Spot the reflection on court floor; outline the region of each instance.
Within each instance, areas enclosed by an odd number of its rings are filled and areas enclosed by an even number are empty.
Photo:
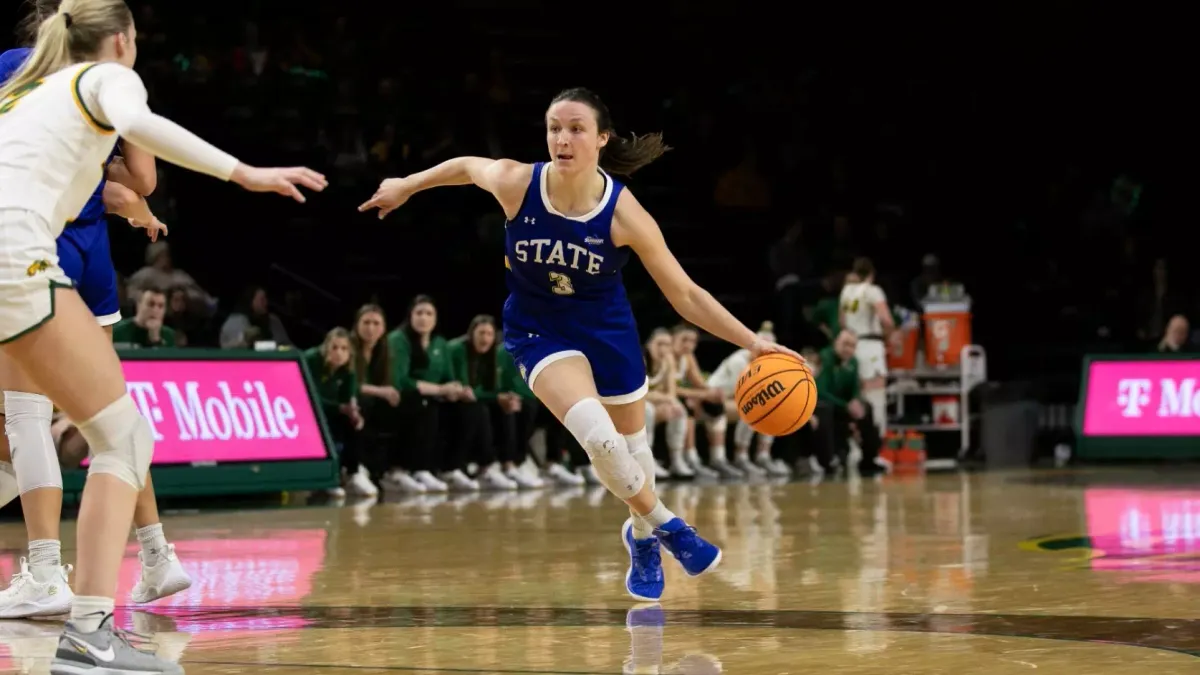
[[[118,609],[118,625],[146,635],[191,673],[426,672],[590,673],[981,672],[1189,673],[1200,667],[1200,610],[1194,587],[1200,573],[1200,489],[1196,474],[1163,476],[1127,470],[1028,474],[931,475],[858,482],[670,486],[663,493],[668,506],[726,547],[722,564],[712,575],[692,580],[667,560],[667,592],[660,604],[636,604],[624,595],[625,554],[618,537],[626,509],[600,489],[411,498],[340,506],[315,502],[289,508],[167,516],[166,528],[195,584],[188,591],[151,605]],[[0,672],[47,673],[60,625],[56,621],[0,622]],[[1,523],[0,575],[11,576],[25,540],[20,522]],[[132,544],[120,579],[123,598],[137,580],[136,544]]]

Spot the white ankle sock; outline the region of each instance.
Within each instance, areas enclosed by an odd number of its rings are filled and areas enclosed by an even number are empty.
[[[84,596],[80,595],[73,598],[70,621],[79,632],[90,633],[99,629],[101,624],[108,615],[112,614],[115,604],[113,599],[95,596]]]
[[[62,565],[61,556],[61,542],[57,540],[34,540],[29,542],[29,552],[28,563],[32,574],[39,583],[45,583],[58,574]]]
[[[157,523],[136,530],[136,535],[141,545],[144,560],[146,565],[151,566],[157,565],[159,560],[166,552],[167,542],[163,533],[163,527],[161,523]]]
[[[667,508],[660,499],[650,513],[641,517],[654,528],[658,528],[677,517],[674,513]]]
[[[653,492],[656,480],[655,471],[655,462],[646,428],[633,434],[625,435],[626,440],[630,453],[642,468],[645,475],[646,484]],[[630,512],[633,517],[633,534],[636,539],[647,539],[653,537],[653,526],[631,509]]]

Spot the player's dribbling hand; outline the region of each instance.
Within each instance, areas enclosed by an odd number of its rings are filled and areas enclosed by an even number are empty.
[[[324,190],[328,183],[324,175],[305,167],[275,168],[260,168],[239,164],[230,179],[250,192],[272,192],[291,197],[302,204],[307,200],[297,187],[301,186],[317,192]]]
[[[147,234],[151,242],[156,242],[160,233],[164,236],[168,235],[168,230],[167,226],[152,215],[150,221],[140,221],[133,218],[127,219],[132,227],[145,229]]]
[[[756,358],[764,354],[775,353],[785,354],[793,357],[797,359],[802,363],[808,364],[802,355],[793,350],[771,341],[759,338],[749,348],[752,358]]]
[[[393,178],[382,181],[379,187],[370,200],[358,206],[358,212],[364,212],[374,208],[379,209],[378,219],[382,219],[405,203],[415,192],[407,179],[403,178]]]

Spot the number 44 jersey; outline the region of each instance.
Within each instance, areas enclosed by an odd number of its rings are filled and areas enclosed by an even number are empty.
[[[606,404],[632,403],[645,395],[646,377],[637,328],[620,274],[629,257],[629,250],[612,245],[611,226],[622,184],[603,172],[606,190],[593,211],[580,216],[564,216],[553,207],[548,196],[546,163],[536,163],[518,216],[506,223],[505,265],[509,296],[504,309],[505,343],[530,387],[543,368],[557,360],[579,355],[588,359],[600,394]]]

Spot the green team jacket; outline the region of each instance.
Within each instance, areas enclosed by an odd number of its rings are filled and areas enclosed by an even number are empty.
[[[303,352],[303,357],[314,380],[321,405],[325,410],[327,417],[337,411],[341,405],[348,403],[357,396],[358,390],[357,378],[349,364],[331,373],[327,369],[324,359],[319,347],[313,347]]]
[[[447,342],[442,336],[433,335],[427,349],[428,363],[425,367],[417,369],[412,368],[412,346],[406,334],[398,328],[386,335],[392,361],[392,385],[403,393],[417,391],[416,381],[423,381],[439,385],[453,380]]]
[[[496,348],[496,373],[495,389],[491,390],[485,389],[482,385],[472,387],[477,400],[490,400],[495,398],[498,393],[514,392],[525,398],[532,398],[533,394],[518,373],[513,357],[499,344]],[[451,379],[459,382],[466,386],[471,386],[468,368],[466,336],[461,336],[448,342],[448,351],[450,355]]]
[[[857,359],[852,357],[845,363],[841,362],[831,346],[820,351],[820,373],[816,379],[817,389],[821,400],[829,401],[839,408],[845,407],[849,401],[860,397],[861,389]]]

